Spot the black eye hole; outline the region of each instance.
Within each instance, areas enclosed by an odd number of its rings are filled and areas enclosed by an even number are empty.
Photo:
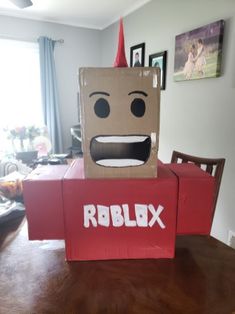
[[[108,116],[110,112],[110,108],[109,104],[107,100],[103,98],[99,98],[95,103],[94,106],[94,110],[96,115],[101,118],[105,118],[108,117]]]
[[[131,110],[132,114],[136,116],[137,117],[142,117],[145,113],[145,103],[143,99],[139,98],[136,98],[132,101],[131,106]]]

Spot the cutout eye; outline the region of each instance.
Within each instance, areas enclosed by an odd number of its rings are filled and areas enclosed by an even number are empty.
[[[142,117],[145,113],[145,103],[143,99],[139,98],[136,98],[132,101],[131,106],[131,110],[132,114],[136,116],[137,117]]]
[[[110,113],[110,108],[109,104],[107,100],[103,98],[99,98],[95,103],[94,106],[94,110],[96,115],[101,118],[107,118]]]

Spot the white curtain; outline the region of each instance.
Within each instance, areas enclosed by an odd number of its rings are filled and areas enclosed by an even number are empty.
[[[43,125],[42,104],[41,98],[40,79],[39,52],[38,43],[26,42],[7,39],[0,39],[0,84],[1,88],[0,97],[0,127],[10,126]]]
[[[0,39],[0,84],[1,88],[0,97],[0,155],[12,150],[11,142],[7,139],[7,135],[4,129],[7,128],[11,128],[34,125],[38,127],[43,126],[43,119],[41,93],[40,80],[39,47],[37,42],[28,42],[9,39]]]

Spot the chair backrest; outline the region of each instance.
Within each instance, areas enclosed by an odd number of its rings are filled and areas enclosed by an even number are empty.
[[[213,176],[215,177],[215,187],[213,207],[213,216],[215,211],[215,210],[219,192],[222,176],[225,162],[225,158],[215,158],[217,159],[199,157],[188,155],[177,151],[173,151],[171,161],[171,163],[192,163],[196,165]]]

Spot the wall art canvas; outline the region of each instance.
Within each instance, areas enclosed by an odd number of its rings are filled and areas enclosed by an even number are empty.
[[[175,41],[175,49],[174,72],[174,80],[177,81],[192,80],[196,79],[217,77],[221,75],[221,65],[222,49],[224,26],[224,20],[220,20],[215,22],[193,30],[176,36]]]

